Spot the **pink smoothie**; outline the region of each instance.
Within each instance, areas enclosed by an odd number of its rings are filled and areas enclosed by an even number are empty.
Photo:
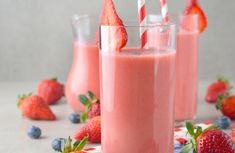
[[[102,108],[102,149],[103,153],[172,153],[173,149],[174,99],[175,65],[175,51],[155,51],[151,50],[137,51],[141,49],[128,49],[121,52],[101,52],[101,71],[102,81],[101,79],[102,98],[101,102]]]
[[[84,106],[79,102],[77,98],[79,94],[85,94],[89,90],[93,92],[98,98],[100,97],[99,86],[99,50],[96,44],[89,44],[75,43],[74,46],[74,57],[72,67],[70,71],[66,85],[66,97],[68,102],[73,110],[79,112],[84,111]]]
[[[186,32],[180,31],[177,35],[177,46],[176,67],[176,92],[175,113],[175,117],[176,121],[193,120],[196,114],[197,108],[197,97],[198,65],[198,42],[199,34],[196,32]]]

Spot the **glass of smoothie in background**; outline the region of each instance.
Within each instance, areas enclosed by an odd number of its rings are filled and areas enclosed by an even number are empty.
[[[176,88],[175,111],[175,117],[176,125],[180,125],[180,124],[187,120],[192,120],[196,117],[197,111],[197,103],[198,99],[197,95],[198,91],[198,57],[199,39],[198,16],[199,15],[193,14],[191,15],[181,15],[175,18],[175,23],[176,21],[178,26],[177,29],[177,43],[176,48],[177,52],[176,61]]]
[[[125,48],[118,51],[113,47],[112,42],[115,42],[115,34],[120,27],[116,26],[101,26],[100,30],[101,42],[100,62],[101,84],[101,111],[102,119],[101,123],[102,135],[102,153],[140,153],[144,152],[153,153],[169,153],[173,152],[173,139],[174,117],[175,79],[175,58],[176,54],[175,49],[175,26],[168,24],[159,24],[159,25],[141,27],[156,33],[167,33],[167,39],[167,43],[156,43],[150,47],[142,48],[140,47],[139,30],[140,26],[125,26],[128,34],[128,42]],[[154,41],[159,41],[157,38],[153,37]]]
[[[72,19],[72,24],[74,36],[74,50],[73,61],[66,85],[66,97],[68,102],[73,110],[79,112],[84,111],[84,107],[78,100],[78,95],[87,93],[88,90],[92,91],[98,99],[100,95],[99,88],[99,51],[96,34],[99,28],[99,19],[100,18],[86,15],[80,16],[75,14]]]
[[[198,82],[198,49],[199,45],[198,41],[199,37],[198,20],[198,15],[194,14],[190,15],[170,15],[170,22],[177,24],[176,45],[176,86],[175,109],[175,120],[176,126],[181,126],[184,121],[189,120],[194,120],[197,112],[197,96],[198,88],[197,90]],[[167,34],[162,34],[150,33],[148,37],[159,37],[161,41],[155,42],[159,44],[166,43]],[[153,14],[148,16],[149,21],[154,25],[163,20],[161,15],[155,15]],[[154,44],[150,40],[150,45]]]

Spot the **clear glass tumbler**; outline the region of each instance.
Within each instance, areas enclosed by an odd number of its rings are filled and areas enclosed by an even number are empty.
[[[176,53],[177,51],[176,58],[176,86],[175,109],[175,126],[182,126],[185,121],[189,120],[193,120],[196,116],[197,111],[197,107],[198,77],[198,59],[199,37],[199,32],[198,15],[194,14],[190,15],[170,15],[170,19],[172,23],[176,24],[177,28],[176,41]],[[161,15],[155,15],[153,14],[148,16],[148,17],[152,24],[156,24],[162,20]]]
[[[175,18],[175,23],[176,21],[178,26],[177,29],[177,43],[176,48],[177,52],[176,59],[176,89],[175,110],[175,117],[176,125],[182,125],[185,121],[190,120],[194,120],[196,116],[197,112],[198,90],[198,56],[199,40],[198,17],[198,15],[181,15]]]
[[[128,34],[128,42],[125,48],[118,51],[113,47],[113,43],[117,38],[115,37],[120,27],[118,26],[100,26],[100,51],[101,95],[101,109],[102,115],[101,119],[102,131],[102,153],[141,153],[145,152],[150,153],[173,153],[174,104],[175,86],[175,58],[176,54],[175,47],[175,26],[171,24],[166,24],[160,23],[157,25],[149,25],[141,27],[137,26],[125,26]],[[147,39],[148,47],[140,48],[139,29],[143,28],[147,30]]]
[[[99,86],[99,50],[98,43],[96,35],[99,29],[99,18],[86,15],[78,16],[80,15],[74,15],[72,19],[72,23],[74,38],[74,53],[73,62],[68,77],[66,85],[66,97],[68,102],[73,110],[79,112],[84,111],[84,107],[78,100],[78,94],[86,94],[88,90],[92,91],[98,98],[100,97]]]

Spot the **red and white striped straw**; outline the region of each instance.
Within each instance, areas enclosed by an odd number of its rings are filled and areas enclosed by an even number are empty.
[[[167,0],[160,0],[161,8],[161,12],[164,22],[168,22],[169,20],[168,8],[167,4]]]
[[[141,46],[142,48],[146,47],[147,41],[147,32],[144,26],[148,25],[147,24],[146,11],[146,4],[145,0],[137,0],[138,2],[138,14],[139,18],[140,34]]]

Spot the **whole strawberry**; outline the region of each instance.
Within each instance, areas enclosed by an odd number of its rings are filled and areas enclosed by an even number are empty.
[[[80,129],[79,130],[75,135],[74,138],[77,140],[81,140],[85,137],[87,136],[89,141],[95,143],[100,143],[101,141],[101,120],[100,116],[96,117],[95,117],[90,120]]]
[[[35,120],[55,120],[56,118],[56,117],[49,107],[47,103],[45,103],[45,102],[40,96],[28,94],[29,95],[25,95],[19,96],[18,106],[22,111],[23,116],[24,116],[30,119]]]
[[[229,94],[229,92],[231,88],[229,81],[225,78],[223,77],[221,77],[216,81],[211,84],[210,85],[207,90],[206,97],[205,95],[205,100],[209,103],[216,103],[217,101],[218,96],[222,94]]]
[[[214,126],[214,125],[204,130],[203,131],[201,127],[198,127],[195,129],[192,123],[187,122],[186,125],[188,132],[193,138],[194,139],[185,144],[181,152],[182,153],[188,153],[191,151],[199,153],[235,153],[235,145],[230,137],[224,132],[218,129],[218,127]]]
[[[224,95],[220,95],[217,102],[216,107],[219,110],[221,110],[222,114],[228,117],[233,120],[235,120],[235,95],[231,96]]]
[[[44,100],[46,103],[50,105],[55,103],[59,101],[64,95],[64,86],[60,83],[56,80],[58,79],[52,79],[48,80],[44,80],[41,82],[40,83],[38,87],[38,92],[39,96],[41,96]]]
[[[88,90],[87,95],[79,95],[78,100],[79,98],[79,100],[86,108],[84,112],[83,112],[81,116],[81,120],[84,122],[86,122],[87,118],[91,119],[92,118],[97,117],[95,116],[100,116],[100,103],[99,101],[90,90],[89,92]]]

